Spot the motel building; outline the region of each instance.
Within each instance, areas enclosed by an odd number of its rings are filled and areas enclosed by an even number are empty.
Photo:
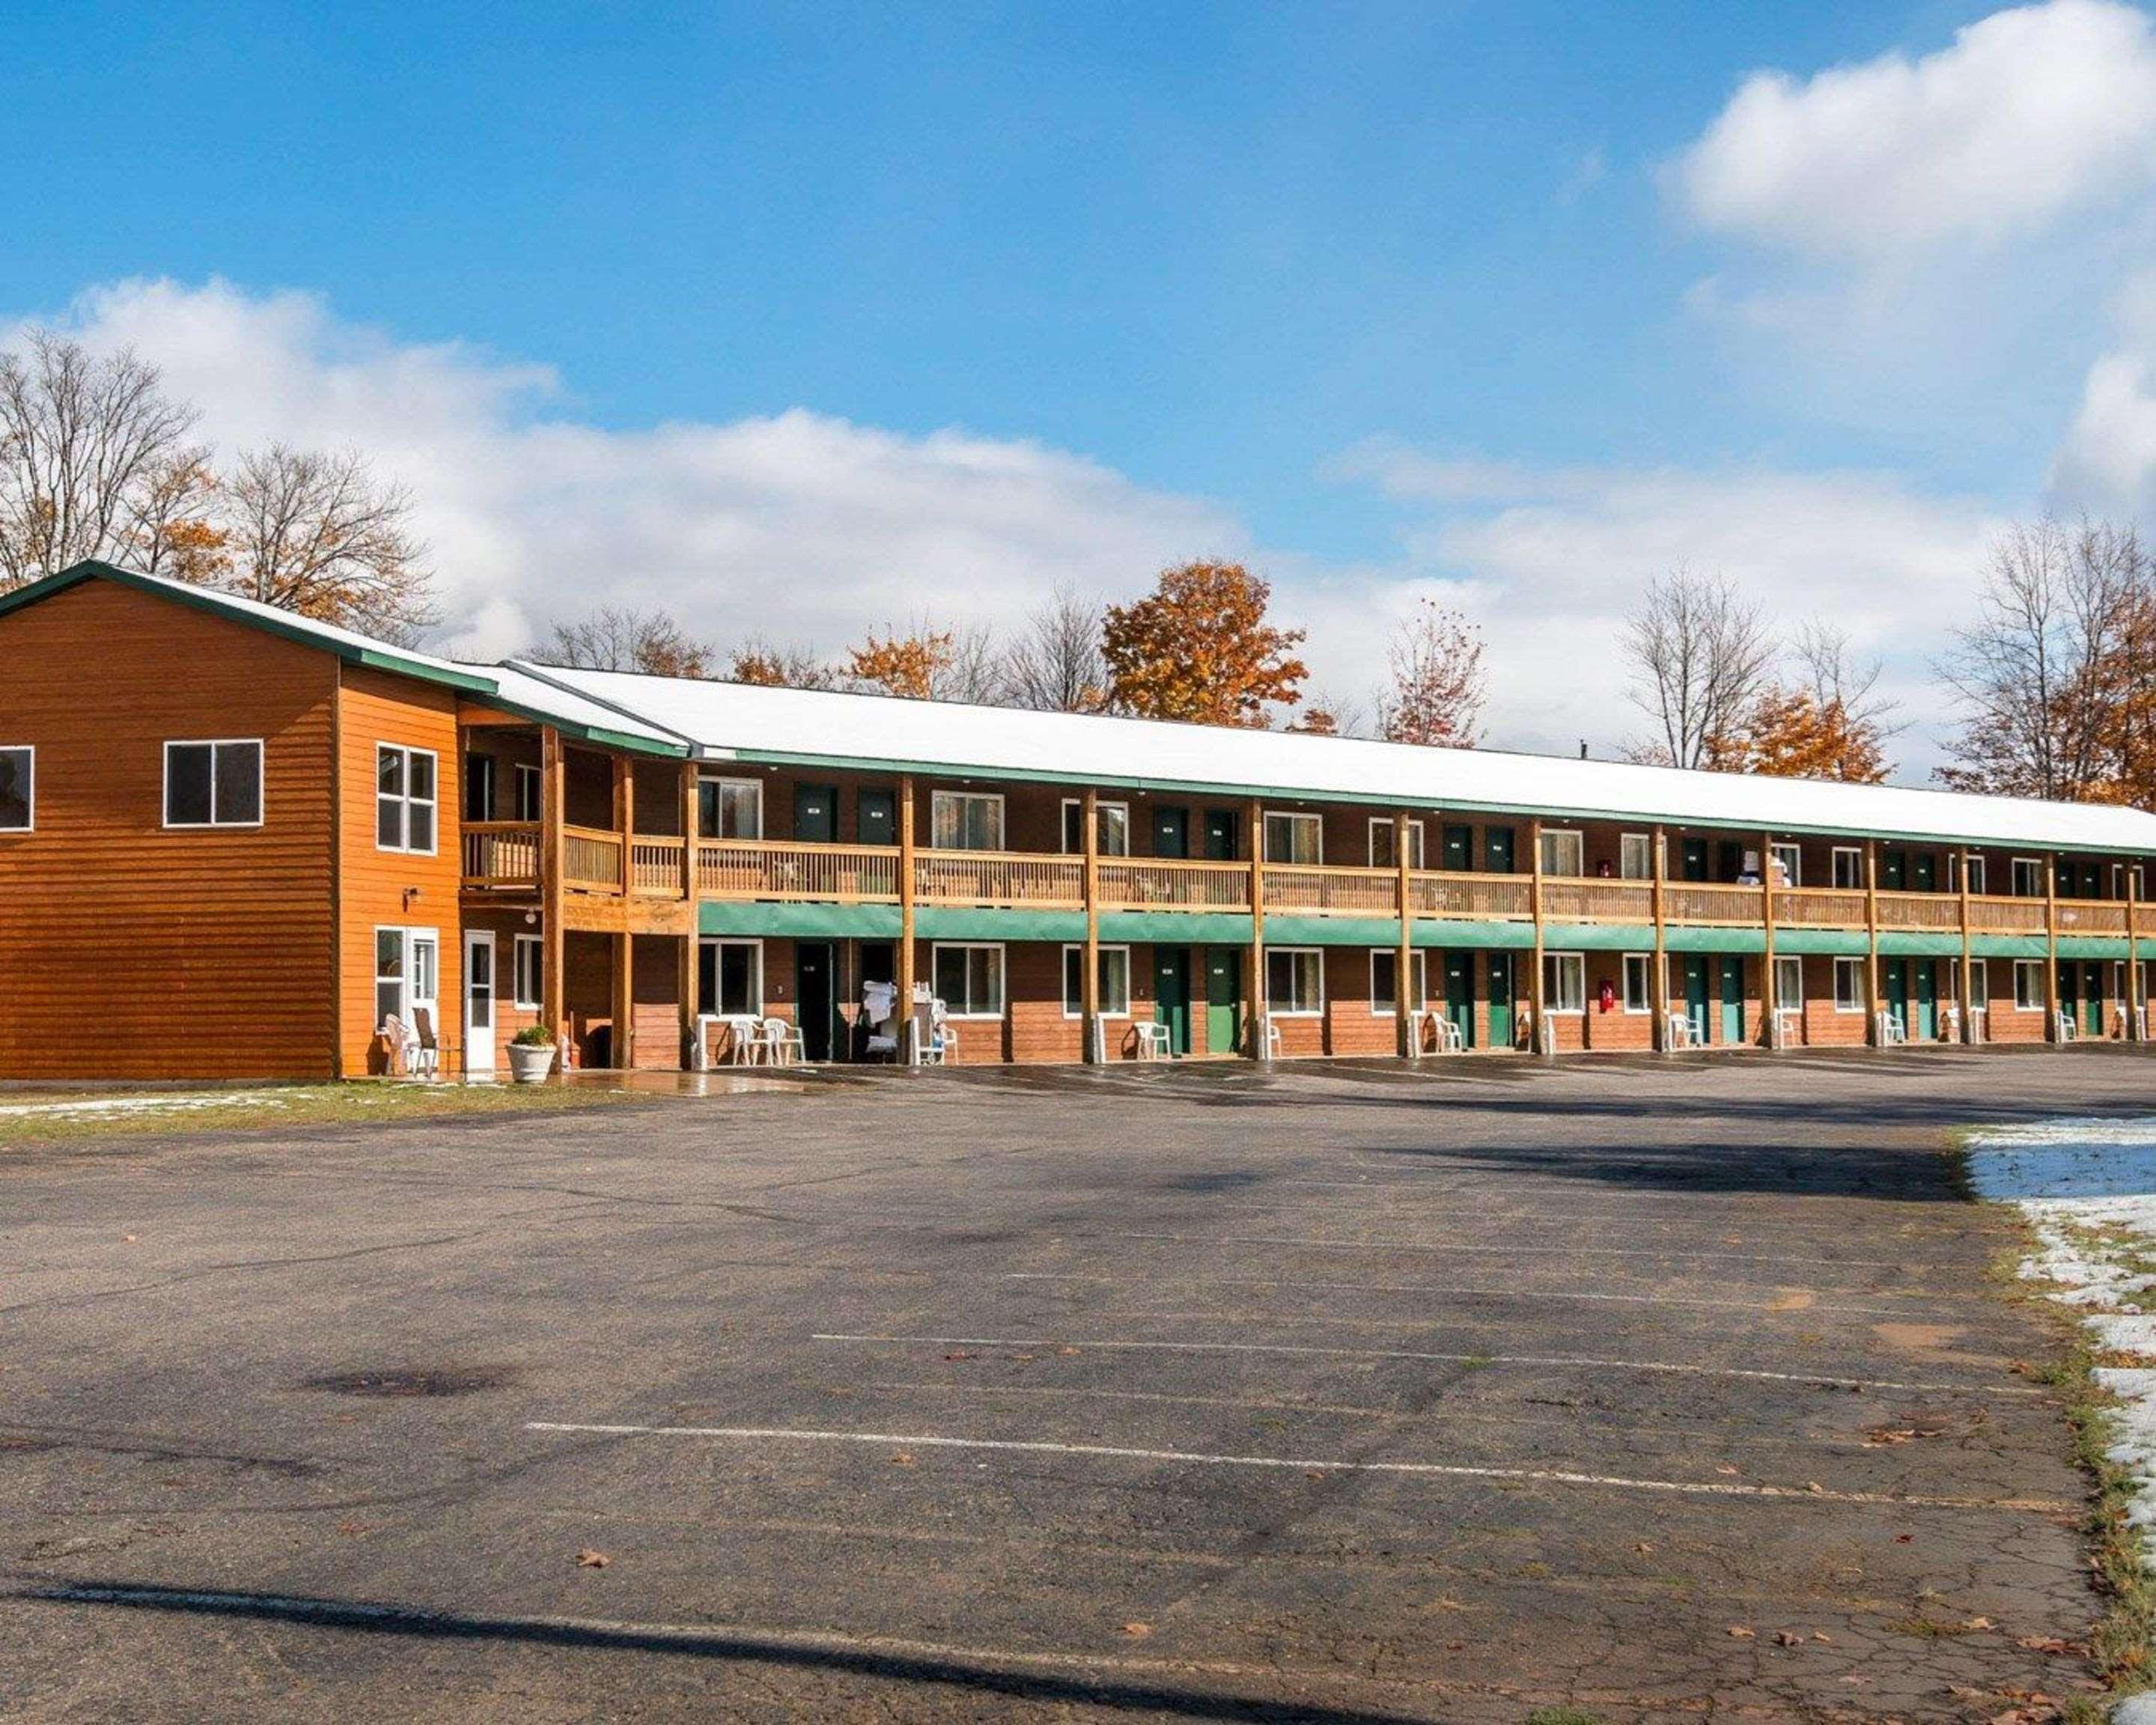
[[[176,582],[87,562],[0,598],[0,1079],[331,1078],[417,1070],[494,1076],[519,1029],[552,1026],[575,1065],[679,1070],[741,1057],[1019,1062],[1584,1051],[2143,1040],[2156,913],[2144,896],[2156,816],[2132,810],[1672,769],[438,658]]]

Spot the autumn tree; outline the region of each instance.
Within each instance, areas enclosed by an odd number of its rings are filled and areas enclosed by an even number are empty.
[[[1333,712],[1316,700],[1304,706],[1302,711],[1284,728],[1291,733],[1335,737],[1341,734],[1340,721]]]
[[[1378,701],[1379,732],[1389,741],[1427,746],[1472,747],[1478,742],[1486,688],[1481,633],[1460,613],[1424,598],[1395,630],[1389,647],[1389,685]]]
[[[233,571],[232,531],[224,520],[225,493],[203,449],[190,447],[177,451],[156,465],[126,504],[128,520],[123,560],[146,572],[199,584],[223,584]]]
[[[873,630],[846,655],[845,677],[855,688],[906,698],[995,705],[1005,703],[1009,670],[993,632],[983,626],[939,628],[926,619],[906,628],[890,626],[880,633]]]
[[[1776,653],[1759,612],[1725,575],[1710,575],[1680,566],[1653,579],[1627,623],[1623,648],[1634,671],[1630,697],[1656,724],[1659,734],[1635,752],[1642,759],[1689,769],[1707,766],[1720,739],[1733,737],[1768,685]]]
[[[1839,700],[1820,701],[1810,688],[1769,684],[1729,730],[1711,739],[1702,764],[1713,770],[1865,783],[1883,783],[1889,769],[1873,729],[1855,720]]]
[[[1072,588],[1060,587],[1044,606],[1031,614],[1010,654],[1008,669],[1009,695],[1013,705],[1043,711],[1089,713],[1101,711],[1106,702],[1110,677],[1101,649],[1101,608]]]
[[[316,453],[274,443],[240,457],[224,487],[233,567],[228,587],[259,602],[397,642],[411,642],[438,619],[429,600],[431,573],[424,562],[425,547],[409,531],[410,496],[403,488],[377,480],[365,459],[355,451]]]
[[[1304,631],[1280,629],[1267,621],[1270,586],[1238,564],[1199,562],[1163,571],[1154,592],[1127,606],[1108,607],[1103,623],[1102,654],[1108,670],[1110,704],[1119,711],[1146,717],[1248,726],[1264,726],[1268,704],[1295,705],[1309,671],[1292,651],[1304,640]]]
[[[544,662],[576,668],[698,679],[708,675],[712,649],[689,635],[665,610],[604,606],[578,620],[557,624],[536,655]]]
[[[760,686],[829,691],[837,685],[837,675],[809,649],[774,644],[759,638],[752,638],[733,649],[724,675],[727,680]]]

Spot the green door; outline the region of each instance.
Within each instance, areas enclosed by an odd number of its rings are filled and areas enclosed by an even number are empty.
[[[1459,1029],[1463,1047],[1471,1048],[1476,1045],[1475,1024],[1473,952],[1468,950],[1452,949],[1442,954],[1447,1017]]]
[[[857,809],[859,834],[858,842],[865,845],[894,845],[897,843],[896,795],[888,789],[863,789],[858,793]]]
[[[1188,948],[1178,947],[1156,947],[1154,950],[1154,991],[1156,1022],[1168,1028],[1171,1050],[1178,1055],[1190,1053],[1190,1004]]]
[[[2084,965],[2083,1011],[2083,1029],[2086,1035],[2100,1038],[2104,1034],[2102,968],[2097,963]]]
[[[1210,860],[1234,860],[1237,856],[1235,812],[1229,809],[1209,809],[1204,813],[1204,856]]]
[[[2078,987],[2080,967],[2073,963],[2062,962],[2057,965],[2057,1006],[2060,1014],[2071,1024],[2078,1019]]]
[[[1686,1009],[1697,1040],[1703,1045],[1707,1040],[1709,1029],[1708,988],[1708,960],[1702,955],[1686,955],[1683,963],[1683,980]],[[1702,869],[1704,865],[1704,848],[1702,845],[1701,856]]]
[[[1929,893],[1937,890],[1937,857],[1935,853],[1920,852],[1914,855],[1912,862],[1913,891]]]
[[[1730,1045],[1740,1045],[1745,1040],[1744,1014],[1743,961],[1740,956],[1723,955],[1719,961],[1721,1041]]]
[[[1904,889],[1908,876],[1908,855],[1907,851],[1891,850],[1881,854],[1880,859],[1881,877],[1880,885],[1882,889],[1895,891]]]
[[[1514,837],[1512,829],[1507,827],[1491,827],[1485,830],[1485,870],[1493,874],[1510,874],[1514,869]]]
[[[834,786],[802,784],[796,787],[794,799],[794,838],[799,842],[833,844],[838,841],[838,791]]]
[[[1497,1050],[1512,1047],[1514,1039],[1513,1004],[1514,957],[1511,952],[1492,952],[1488,957],[1489,1029],[1491,1045]]]
[[[1907,960],[1889,959],[1881,962],[1886,1009],[1892,1019],[1903,1027],[1905,1037],[1908,1033],[1910,992]]]
[[[1703,882],[1708,880],[1707,851],[1707,841],[1698,839],[1685,839],[1681,843],[1681,876],[1686,881]]]
[[[1240,1051],[1241,1018],[1240,949],[1230,947],[1204,947],[1207,993],[1207,1052],[1217,1054]]]
[[[1153,855],[1163,858],[1182,859],[1188,856],[1188,810],[1179,807],[1158,807],[1154,812]]]
[[[1450,871],[1464,872],[1471,870],[1472,829],[1468,825],[1448,824],[1443,829],[1443,844],[1442,868]]]
[[[1914,1040],[1927,1041],[1935,1040],[1938,1034],[1938,1000],[1936,960],[1924,959],[1914,963],[1915,981],[1916,1020],[1911,1034]]]

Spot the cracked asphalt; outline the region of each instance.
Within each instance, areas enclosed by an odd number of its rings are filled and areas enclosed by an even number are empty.
[[[798,1093],[634,1102],[561,1116],[0,1147],[0,1717],[29,1719],[1121,1718],[1514,1720],[1561,1705],[1608,1719],[1990,1718],[2033,1690],[2064,1699],[2092,1681],[2073,1644],[2098,1613],[2076,1525],[2084,1498],[2057,1405],[2027,1368],[2057,1347],[2056,1323],[1993,1280],[2013,1224],[1964,1198],[1945,1133],[1972,1122],[2148,1110],[2150,1065],[2138,1050],[1702,1060],[1480,1062],[844,1075]]]

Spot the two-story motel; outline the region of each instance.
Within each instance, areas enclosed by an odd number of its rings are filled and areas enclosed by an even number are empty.
[[[1430,1049],[1449,1022],[1466,1050],[1985,1042],[2144,1036],[2156,815],[2118,809],[597,672],[446,660],[167,579],[85,563],[0,598],[0,1078],[331,1077],[385,1070],[384,1020],[424,1009],[439,1029],[443,1072],[493,1073],[517,1028],[556,1027],[585,1065],[680,1068],[722,1014],[791,1020],[813,1060],[860,1058],[865,984],[941,999],[963,1062],[1131,1059],[1151,1024],[1174,1056],[1374,1055]]]

